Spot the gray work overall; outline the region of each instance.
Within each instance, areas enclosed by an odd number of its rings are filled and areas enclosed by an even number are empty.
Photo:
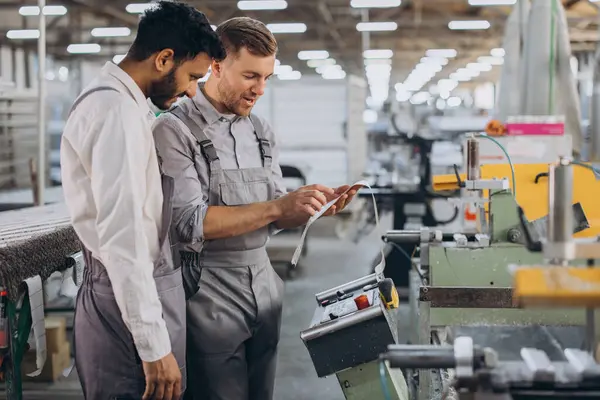
[[[75,362],[85,398],[95,400],[141,399],[146,386],[142,363],[134,345],[133,338],[122,319],[106,270],[100,261],[93,257],[90,251],[82,245],[85,264],[83,281],[77,296],[74,320],[74,334]],[[162,229],[159,235],[161,250],[159,258],[154,263],[154,277],[172,347],[172,351],[180,367],[182,375],[182,390],[185,390],[186,382],[185,359],[186,347],[185,324],[185,296],[180,268],[173,265],[169,235],[172,211],[173,179],[163,173],[162,164],[160,168],[164,200],[162,211]],[[87,95],[100,90],[117,90],[110,87],[97,87],[81,95],[73,106],[72,111]]]
[[[196,400],[271,400],[273,396],[277,351],[280,333],[283,291],[283,283],[272,267],[265,248],[269,235],[268,226],[256,231],[235,237],[205,241],[201,253],[181,252],[181,261],[188,300],[187,304],[188,342],[188,389],[185,397]],[[208,205],[233,207],[272,200],[274,196],[271,149],[259,119],[250,116],[262,157],[262,167],[239,169],[222,169],[215,147],[202,130],[181,106],[170,111],[188,127],[197,140],[196,165],[209,165],[210,171]]]

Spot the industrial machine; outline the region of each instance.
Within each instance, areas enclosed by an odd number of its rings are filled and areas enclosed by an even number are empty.
[[[559,398],[586,396],[581,398],[597,398],[598,388],[587,379],[599,368],[590,358],[600,337],[594,328],[596,324],[593,306],[600,304],[600,272],[591,267],[600,256],[600,244],[595,236],[597,227],[590,224],[589,216],[597,217],[595,207],[589,207],[590,193],[599,193],[600,187],[588,165],[563,158],[547,167],[545,175],[530,166],[511,166],[512,191],[508,179],[498,175],[496,166],[479,168],[478,139],[472,136],[468,141],[466,174],[437,180],[438,186],[457,185],[469,193],[460,200],[475,203],[479,211],[477,228],[475,232],[449,233],[425,229],[418,231],[392,231],[383,236],[386,242],[418,245],[420,255],[411,272],[410,308],[411,318],[410,347],[390,347],[384,360],[404,360],[396,365],[404,368],[409,390],[419,400],[457,397],[441,397],[448,385],[481,397],[463,397],[482,399]],[[521,190],[538,184],[540,179],[548,179],[548,215],[529,222],[515,195],[515,184]],[[457,338],[465,336],[481,348],[493,348],[500,362],[489,364],[481,352],[467,351],[460,341],[454,351],[464,360],[451,366],[437,357]],[[587,199],[574,202],[573,168],[583,167],[577,176],[588,179],[579,183],[588,192]],[[458,376],[467,353],[475,372],[468,380]],[[533,190],[527,196],[540,203]]]

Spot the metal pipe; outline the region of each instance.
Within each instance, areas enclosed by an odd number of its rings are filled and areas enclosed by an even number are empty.
[[[590,139],[588,160],[594,162],[600,161],[600,46],[597,46],[594,63],[593,82],[593,89],[591,103],[590,120]]]
[[[561,159],[557,165],[550,166],[549,177],[549,207],[548,230],[548,243],[566,243],[571,241],[573,228],[572,191],[573,191],[572,166],[567,159]]]
[[[45,200],[46,166],[46,140],[45,107],[46,85],[45,75],[46,69],[46,20],[44,12],[45,4],[45,0],[38,0],[39,12],[39,29],[40,35],[38,41],[38,91],[38,133],[39,137],[38,150],[38,170],[37,185],[38,205],[45,205]]]
[[[454,368],[456,365],[456,360],[453,348],[439,348],[431,347],[430,349],[420,348],[414,349],[392,350],[382,355],[383,359],[388,360],[391,368],[429,369],[430,368]]]
[[[384,241],[388,242],[399,243],[419,243],[421,236],[421,231],[417,230],[396,230],[394,231],[390,231],[386,233],[382,237]]]
[[[473,138],[469,138],[467,141],[467,180],[480,180],[479,152],[479,143],[477,139]]]
[[[325,300],[329,298],[337,296],[337,291],[351,292],[357,289],[362,288],[365,286],[377,283],[377,274],[371,274],[350,282],[316,294],[316,299],[319,304]]]

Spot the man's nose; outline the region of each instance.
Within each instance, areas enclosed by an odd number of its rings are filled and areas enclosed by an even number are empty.
[[[262,80],[254,86],[252,92],[253,90],[253,93],[259,96],[262,96],[264,93],[266,85],[266,80]]]
[[[195,96],[197,91],[197,83],[196,81],[192,81],[186,90],[185,93],[187,97],[191,98]]]

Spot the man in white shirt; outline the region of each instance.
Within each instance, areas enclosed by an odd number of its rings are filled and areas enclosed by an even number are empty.
[[[160,1],[140,18],[136,39],[124,60],[118,65],[107,63],[99,75],[83,92],[74,104],[64,130],[61,146],[61,166],[65,199],[69,209],[73,226],[81,241],[86,264],[84,281],[77,297],[74,325],[76,365],[85,397],[89,399],[179,399],[185,390],[185,298],[179,266],[173,266],[169,233],[173,180],[162,173],[151,130],[155,117],[147,102],[148,97],[158,108],[167,109],[181,96],[195,96],[196,82],[206,74],[213,58],[223,58],[223,47],[204,14],[184,4]]]

